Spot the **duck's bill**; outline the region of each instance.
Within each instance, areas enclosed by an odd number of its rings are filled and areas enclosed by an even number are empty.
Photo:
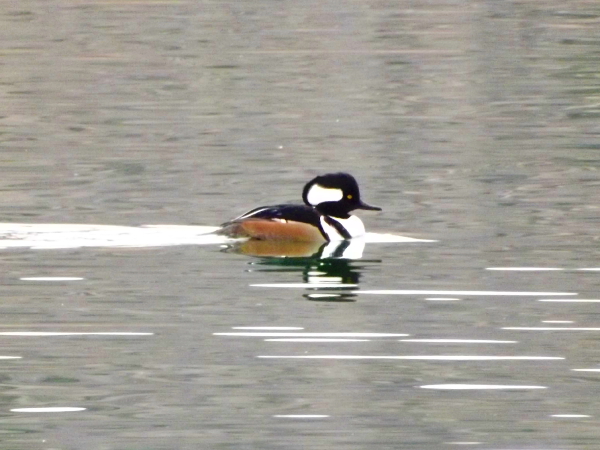
[[[369,205],[361,201],[359,206],[358,209],[368,210],[381,211],[382,209],[382,208],[374,206]]]

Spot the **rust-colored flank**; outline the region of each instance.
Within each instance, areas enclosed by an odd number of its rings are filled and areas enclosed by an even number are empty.
[[[251,219],[240,222],[234,222],[227,225],[221,232],[226,235],[238,237],[247,237],[260,240],[277,240],[303,242],[326,242],[318,228],[310,224],[292,221],[275,221],[269,220]]]

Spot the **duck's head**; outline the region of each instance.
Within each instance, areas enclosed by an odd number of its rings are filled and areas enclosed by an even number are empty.
[[[355,209],[374,210],[380,211],[381,208],[369,205],[361,201],[358,184],[353,176],[347,173],[340,172],[327,174],[316,177],[306,184],[303,190],[303,201],[308,205],[316,208],[319,213],[334,217],[345,218],[349,217],[349,213]]]

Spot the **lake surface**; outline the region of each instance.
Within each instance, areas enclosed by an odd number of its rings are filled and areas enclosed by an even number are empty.
[[[598,448],[600,407],[595,394],[600,376],[600,264],[598,260],[600,159],[600,9],[598,2],[312,1],[24,1],[0,5],[0,263],[2,267],[0,339],[0,443],[9,449],[283,449],[446,448],[583,450]],[[299,200],[303,184],[317,174],[343,170],[358,177],[365,201],[384,208],[382,212],[360,212],[371,237],[344,247],[286,248],[231,242],[206,234],[220,223],[257,206]],[[389,236],[405,236],[434,242],[403,242]]]

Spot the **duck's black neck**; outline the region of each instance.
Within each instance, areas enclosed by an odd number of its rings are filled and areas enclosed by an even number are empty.
[[[350,217],[349,212],[346,207],[338,202],[326,202],[318,205],[314,208],[321,214],[327,216],[336,217],[342,219],[346,219]]]

